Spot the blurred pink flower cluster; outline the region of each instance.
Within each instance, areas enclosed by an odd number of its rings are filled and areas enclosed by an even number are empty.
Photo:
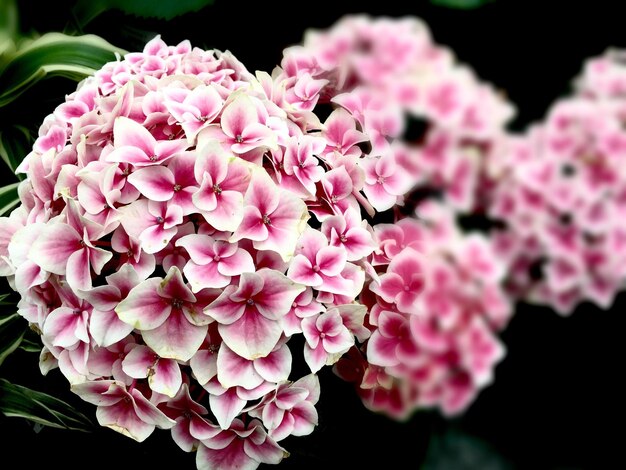
[[[498,253],[510,267],[507,286],[513,298],[549,305],[562,314],[570,314],[581,302],[590,301],[603,308],[609,308],[618,292],[623,288],[626,277],[626,229],[622,222],[626,213],[626,174],[624,164],[626,153],[626,133],[623,122],[626,117],[626,101],[624,97],[626,70],[617,52],[610,52],[605,55],[588,61],[572,96],[562,98],[555,102],[544,121],[531,127],[524,135],[511,138],[509,149],[492,162],[490,172],[495,182],[487,206],[488,216],[503,223],[504,229],[494,231],[493,237]]]
[[[327,31],[308,31],[302,45],[286,48],[279,68],[251,74],[231,53],[196,49],[186,42],[170,47],[156,36],[141,53],[128,53],[89,78],[45,119],[33,148],[17,170],[27,176],[18,189],[22,205],[0,221],[0,273],[21,296],[18,311],[42,337],[41,371],[59,368],[79,396],[96,406],[98,422],[141,442],[157,428],[170,429],[173,440],[186,452],[197,451],[197,468],[255,468],[262,463],[279,463],[288,452],[278,443],[287,437],[309,435],[318,423],[319,372],[325,365],[353,385],[367,408],[403,420],[419,409],[437,407],[447,416],[463,411],[493,378],[493,370],[506,351],[497,334],[507,326],[517,301],[540,301],[566,313],[586,298],[608,307],[625,276],[626,232],[619,223],[625,210],[626,178],[619,161],[626,148],[624,131],[626,72],[615,53],[589,63],[573,97],[557,103],[545,122],[516,137],[505,129],[515,109],[491,85],[481,82],[445,48],[436,44],[420,20],[349,16]],[[495,228],[467,231],[459,222],[466,215],[483,217]],[[293,356],[301,357],[306,370],[297,370]]]
[[[368,307],[368,327],[372,332],[370,338],[359,347],[355,347],[333,368],[338,375],[355,384],[357,392],[369,409],[383,412],[398,419],[406,419],[415,409],[439,406],[446,415],[456,414],[466,408],[480,389],[492,381],[494,366],[504,357],[504,347],[495,334],[507,324],[512,312],[512,305],[501,286],[506,266],[498,260],[487,238],[479,234],[463,235],[455,224],[449,207],[424,202],[418,211],[419,218],[406,217],[393,224],[377,224],[375,230],[380,249],[372,259],[379,276],[370,282],[361,299]]]

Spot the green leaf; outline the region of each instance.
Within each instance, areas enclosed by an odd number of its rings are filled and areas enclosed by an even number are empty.
[[[0,366],[6,358],[6,357],[16,350],[20,345],[28,327],[28,323],[17,313],[9,313],[11,314],[2,313],[0,316]]]
[[[15,0],[0,0],[0,56],[3,49],[2,44],[4,41],[13,40],[17,37],[18,31],[18,12]]]
[[[475,9],[480,7],[496,0],[430,0],[434,5],[456,9]]]
[[[31,151],[34,140],[29,130],[23,126],[16,125],[0,130],[0,157],[9,167],[13,173],[28,153]]]
[[[420,470],[461,469],[488,469],[511,470],[515,468],[499,451],[487,442],[475,436],[471,435],[454,425],[448,425],[445,430],[431,434],[426,456]]]
[[[2,216],[9,212],[20,202],[17,189],[20,182],[16,182],[0,188],[0,216]]]
[[[89,431],[93,428],[92,422],[83,414],[75,410],[73,406],[50,395],[11,383],[4,379],[0,379],[0,410],[6,417],[18,417],[30,420],[41,425],[70,430]]]
[[[5,106],[17,98],[25,91],[44,77],[53,75],[62,76],[78,81],[100,69],[105,63],[115,60],[117,54],[123,55],[127,52],[114,46],[101,37],[93,35],[71,36],[60,33],[47,33],[39,38],[20,45],[17,51],[8,55],[8,62],[0,71],[0,107]]]
[[[214,0],[161,0],[157,1],[151,0],[78,0],[73,9],[73,15],[78,25],[81,29],[90,22],[105,11],[113,9],[121,10],[123,13],[135,15],[141,17],[156,18],[166,20],[170,20],[175,17],[191,12],[195,12],[208,5],[213,3]]]
[[[28,335],[30,330],[28,330],[23,338],[18,348],[26,352],[33,353],[40,353],[42,349],[42,344],[32,339],[25,336]]]

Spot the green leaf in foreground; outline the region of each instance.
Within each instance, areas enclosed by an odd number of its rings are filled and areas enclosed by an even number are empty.
[[[435,5],[449,8],[460,9],[475,9],[480,7],[496,0],[430,0]]]
[[[28,328],[28,323],[17,313],[12,313],[8,314],[2,313],[0,316],[0,366],[6,358],[19,347]]]
[[[0,157],[8,165],[13,173],[21,162],[31,150],[33,141],[30,131],[24,126],[13,125],[4,129],[0,130]]]
[[[44,77],[53,75],[62,76],[78,81],[100,69],[105,63],[115,60],[117,54],[124,55],[125,51],[114,46],[99,36],[93,35],[71,36],[60,33],[48,33],[38,38],[19,45],[18,50],[4,58],[6,64],[0,71],[0,107],[7,105]]]
[[[83,431],[90,431],[93,427],[92,422],[83,414],[75,411],[74,407],[65,402],[47,394],[29,389],[29,388],[14,384],[4,379],[0,379],[0,410],[6,417],[20,417],[45,426],[63,429]]]
[[[0,188],[0,217],[10,212],[19,202],[18,191],[17,191],[19,183],[17,182]]]
[[[18,12],[15,0],[0,0],[0,43],[4,41],[12,40],[16,38],[18,33]],[[0,56],[3,49],[4,48],[0,45]]]
[[[78,0],[73,9],[74,16],[79,27],[83,27],[105,11],[113,9],[121,10],[123,13],[135,15],[141,17],[156,18],[166,20],[170,20],[175,17],[186,13],[195,12],[208,5],[213,3],[214,0],[161,0],[157,1],[151,0]]]

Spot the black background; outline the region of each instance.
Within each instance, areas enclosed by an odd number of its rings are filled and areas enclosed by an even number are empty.
[[[495,381],[462,416],[448,421],[435,412],[421,412],[402,424],[364,410],[352,389],[326,370],[321,372],[322,394],[319,406],[320,424],[311,436],[282,441],[292,455],[281,464],[282,468],[374,468],[374,464],[387,468],[418,469],[426,462],[429,469],[501,469],[505,468],[586,469],[622,467],[625,414],[623,379],[625,355],[623,351],[625,296],[621,296],[609,312],[584,304],[566,319],[548,309],[521,305],[502,337],[509,353],[495,371]],[[193,45],[231,51],[251,70],[271,70],[280,60],[282,48],[300,42],[306,27],[327,28],[347,13],[395,16],[416,15],[428,23],[437,42],[451,47],[461,61],[471,65],[484,80],[494,83],[516,104],[519,113],[511,128],[520,129],[543,117],[551,102],[568,93],[572,79],[578,74],[585,59],[613,47],[626,46],[626,29],[618,1],[575,2],[498,0],[477,10],[462,11],[433,6],[427,1],[381,1],[371,6],[351,1],[279,2],[255,2],[252,7],[230,0],[217,0],[215,5],[168,22],[130,17],[110,11],[84,29],[128,50],[139,50],[145,41],[158,32],[168,44],[189,38]],[[138,444],[105,428],[88,434],[46,429],[36,432],[24,421],[0,417],[0,446],[3,469],[11,456],[20,460],[19,467],[111,468],[139,466],[143,468],[194,468],[193,457],[179,450],[166,432],[157,430],[145,443]],[[95,409],[69,392],[67,383],[57,370],[44,377],[39,376],[36,355],[17,353],[0,368],[0,376],[62,397],[92,417]],[[23,28],[41,31],[61,30],[70,22],[69,0],[50,2],[20,1]],[[44,99],[40,90],[31,92],[32,101]],[[38,123],[44,116],[33,112],[31,118]]]

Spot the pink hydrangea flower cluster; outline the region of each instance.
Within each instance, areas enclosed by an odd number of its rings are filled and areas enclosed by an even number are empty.
[[[516,298],[549,305],[562,314],[570,314],[582,301],[591,301],[603,308],[609,308],[618,292],[623,288],[626,277],[626,231],[622,222],[626,213],[626,175],[623,164],[623,157],[626,150],[626,133],[623,125],[626,109],[623,91],[626,81],[626,70],[614,53],[587,62],[584,74],[578,81],[579,91],[573,96],[559,100],[553,105],[545,121],[532,127],[525,135],[512,139],[509,153],[503,156],[493,171],[497,178],[489,209],[490,216],[503,222],[506,229],[494,232],[499,255],[505,257],[510,267],[509,290]]]
[[[358,167],[340,161],[342,155],[363,159],[358,143],[369,141],[350,114],[336,111],[323,125],[311,114],[303,114],[279,100],[271,100],[262,84],[229,53],[194,49],[186,41],[172,48],[157,37],[148,43],[142,53],[131,53],[89,78],[45,120],[33,149],[18,169],[27,175],[19,189],[22,205],[1,222],[2,272],[20,295],[19,311],[42,336],[41,369],[46,372],[57,365],[80,397],[96,405],[98,422],[142,442],[157,428],[171,429],[173,439],[185,451],[197,450],[198,468],[252,468],[261,463],[278,463],[287,452],[277,443],[290,435],[308,435],[316,425],[319,382],[315,372],[334,363],[369,331],[362,328],[367,308],[356,301],[365,283],[368,256],[374,251],[373,231],[362,218],[358,200],[369,206]],[[292,354],[302,354],[311,372],[303,377],[292,377]],[[296,351],[288,339],[301,333],[305,344]]]
[[[371,160],[364,160],[365,180],[364,190],[376,210],[385,210],[395,205],[412,202],[397,196],[407,192],[398,175],[409,175],[414,189],[434,191],[456,212],[467,213],[480,203],[485,160],[500,151],[505,134],[505,126],[514,114],[514,108],[492,86],[478,80],[471,69],[458,63],[450,50],[434,42],[427,26],[417,18],[372,18],[362,15],[346,17],[326,31],[308,30],[302,45],[290,47],[285,50],[281,68],[274,71],[275,83],[279,83],[286,100],[302,110],[304,97],[314,90],[319,103],[330,102],[341,106],[341,113],[351,115],[370,139],[372,148],[370,154],[381,157],[376,164]],[[410,122],[419,122],[423,128],[417,133],[406,127]],[[341,145],[349,145],[353,140],[347,140]]]
[[[374,228],[379,248],[373,255],[373,263],[379,275],[367,285],[362,298],[368,306],[367,324],[372,334],[360,347],[355,347],[334,366],[335,373],[353,383],[366,408],[385,413],[397,419],[407,418],[417,409],[439,407],[447,416],[459,413],[474,399],[480,389],[493,381],[493,368],[504,356],[504,347],[496,334],[506,326],[512,313],[512,305],[502,286],[506,266],[498,260],[488,238],[479,234],[462,235],[453,219],[453,211],[437,204],[425,203],[420,206],[417,217],[404,218],[393,224],[378,224]]]
[[[418,408],[437,406],[449,415],[461,411],[492,378],[492,370],[505,351],[495,334],[506,325],[512,309],[500,286],[505,272],[484,236],[462,234],[454,222],[457,213],[470,211],[482,199],[484,163],[499,151],[512,107],[432,39],[425,25],[416,19],[390,20],[353,15],[326,32],[310,31],[302,45],[286,49],[281,65],[272,72],[251,74],[231,53],[195,49],[187,42],[168,47],[158,36],[140,53],[127,54],[84,81],[43,123],[32,151],[17,170],[27,175],[19,189],[21,206],[0,221],[0,272],[20,295],[19,312],[42,336],[41,371],[58,367],[81,398],[96,405],[98,422],[141,442],[157,428],[170,429],[173,440],[186,452],[197,451],[197,468],[256,468],[260,463],[278,463],[287,453],[279,443],[288,436],[305,436],[315,429],[320,386],[316,372],[329,365],[342,377],[355,382],[366,407],[402,419]],[[433,189],[443,194],[446,205],[418,204],[413,190]],[[425,133],[412,141],[404,135],[409,119],[426,121]],[[293,354],[301,354],[309,370],[295,377],[292,365]],[[418,217],[404,217],[419,207]]]

